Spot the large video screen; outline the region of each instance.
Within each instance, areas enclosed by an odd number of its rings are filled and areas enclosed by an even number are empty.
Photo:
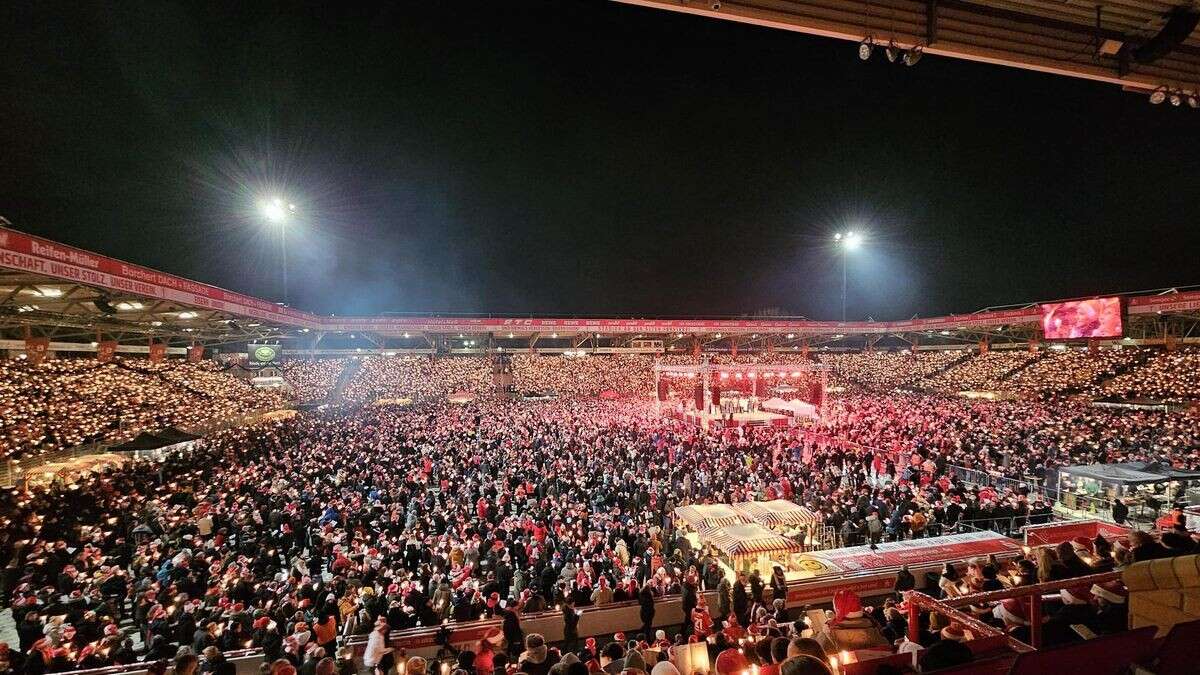
[[[1046,339],[1065,339],[1121,337],[1123,329],[1120,298],[1112,297],[1041,305],[1043,334]]]

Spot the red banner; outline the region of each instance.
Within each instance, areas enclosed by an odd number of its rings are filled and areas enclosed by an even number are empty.
[[[197,363],[203,359],[205,348],[201,345],[193,345],[188,348],[187,357],[187,361],[190,363]]]
[[[164,360],[166,353],[166,343],[151,343],[149,346],[149,360],[152,362],[160,362]]]
[[[1029,546],[1053,545],[1080,537],[1092,539],[1098,536],[1103,536],[1111,542],[1128,537],[1130,530],[1115,524],[1100,521],[1091,520],[1087,521],[1068,521],[1025,527],[1025,543]]]
[[[26,356],[29,362],[35,364],[39,364],[43,362],[49,353],[49,338],[41,337],[30,337],[25,339],[25,350]]]
[[[98,343],[97,348],[97,360],[102,363],[111,362],[114,358],[117,346],[117,341],[103,341]]]

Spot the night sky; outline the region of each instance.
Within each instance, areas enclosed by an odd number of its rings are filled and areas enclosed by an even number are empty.
[[[841,257],[830,241],[835,230],[866,232],[869,242],[848,260],[849,318],[897,319],[1037,300],[1200,283],[1200,111],[1153,105],[1119,87],[929,56],[913,67],[859,59],[849,43],[592,0],[397,3],[376,11],[340,5],[139,1],[100,4],[16,1],[0,7],[0,213],[24,231],[261,297],[281,298],[279,235],[256,212],[257,199],[280,193],[300,209],[287,238],[291,304],[320,313],[493,312],[643,316],[741,314],[769,310],[834,320],[840,316]]]

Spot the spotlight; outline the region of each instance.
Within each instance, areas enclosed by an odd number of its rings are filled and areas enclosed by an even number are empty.
[[[1182,98],[1178,92],[1172,92],[1169,97],[1169,100],[1172,106],[1176,107],[1180,106],[1182,102]]]
[[[1149,97],[1149,102],[1154,105],[1158,105],[1162,103],[1166,100],[1166,88],[1160,86],[1151,93]]]
[[[918,44],[904,53],[903,61],[906,66],[913,66],[920,60],[923,54],[923,49]]]
[[[891,63],[895,63],[899,57],[900,51],[895,45],[894,41],[890,41],[885,51],[886,58]]]
[[[866,61],[871,57],[874,47],[873,38],[870,36],[866,36],[860,43],[858,49],[858,55],[861,60]]]

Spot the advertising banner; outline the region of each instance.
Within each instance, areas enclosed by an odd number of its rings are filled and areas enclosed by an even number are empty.
[[[97,360],[102,363],[107,363],[112,361],[115,355],[117,345],[117,341],[103,341],[98,343],[97,348]]]

